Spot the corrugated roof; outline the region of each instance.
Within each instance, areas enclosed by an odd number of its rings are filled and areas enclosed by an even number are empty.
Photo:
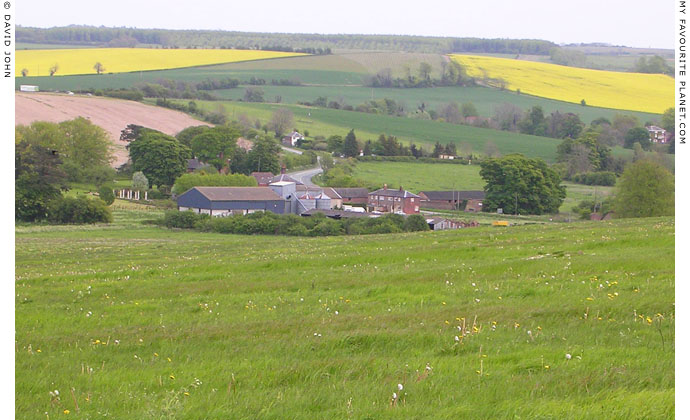
[[[395,197],[408,198],[412,197],[415,198],[419,198],[419,196],[410,192],[405,190],[395,189],[379,189],[368,194],[371,195],[375,195],[391,197]]]
[[[369,191],[365,188],[332,188],[343,198],[367,198]]]
[[[265,201],[284,200],[269,188],[261,187],[193,187],[211,201]]]
[[[340,199],[342,198],[334,188],[329,187],[325,187],[323,190],[324,194],[333,199]]]
[[[297,185],[302,185],[304,184],[296,180],[288,175],[284,174],[282,174],[275,176],[271,181],[271,183],[279,182],[282,181],[293,182]]]
[[[485,192],[481,190],[472,190],[468,191],[420,191],[420,194],[424,194],[430,200],[460,200],[481,199],[485,199]]]

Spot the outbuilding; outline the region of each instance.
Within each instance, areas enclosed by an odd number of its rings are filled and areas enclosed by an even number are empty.
[[[191,210],[197,213],[215,216],[225,216],[233,214],[246,214],[258,211],[269,211],[279,214],[289,213],[289,207],[284,199],[270,188],[260,187],[194,187],[177,197],[178,210],[183,211]]]

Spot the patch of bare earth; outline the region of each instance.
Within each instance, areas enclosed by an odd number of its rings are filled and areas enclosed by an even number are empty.
[[[113,144],[113,152],[114,160],[111,166],[116,167],[128,162],[128,152],[125,147],[128,143],[119,140],[121,132],[128,124],[136,124],[157,130],[170,135],[174,135],[186,127],[200,125],[210,125],[181,112],[144,104],[137,102],[109,98],[41,93],[16,93],[15,94],[15,125],[28,125],[35,121],[60,122],[73,119],[80,116],[89,119],[92,123],[101,127],[107,131]]]

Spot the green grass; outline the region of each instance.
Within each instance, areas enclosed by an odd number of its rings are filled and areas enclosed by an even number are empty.
[[[15,402],[17,419],[80,417],[217,419],[234,418],[452,418],[667,419],[674,415],[674,220],[668,218],[545,225],[358,237],[304,238],[218,235],[128,225],[118,228],[45,227],[16,229],[16,305]],[[401,400],[394,407],[389,404],[398,384],[404,384]],[[460,345],[454,342],[463,318],[468,332]],[[52,402],[49,392],[58,389],[61,395]]]
[[[479,175],[479,165],[445,164],[393,162],[358,162],[354,167],[353,176],[382,186],[385,182],[391,188],[397,188],[401,187],[415,193],[424,190],[483,190],[485,182]]]
[[[401,186],[406,189],[415,193],[424,190],[483,190],[485,183],[479,174],[480,166],[474,165],[391,162],[358,162],[354,167],[352,176],[379,185],[387,184],[391,188],[397,188]],[[614,187],[591,186],[566,182],[562,182],[566,189],[566,197],[559,210],[562,214],[572,212],[572,207],[584,200],[600,200],[604,197],[612,194]]]

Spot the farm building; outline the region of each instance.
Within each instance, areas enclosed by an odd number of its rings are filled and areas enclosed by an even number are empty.
[[[197,213],[215,216],[226,216],[232,214],[246,214],[258,211],[269,211],[279,214],[289,212],[289,204],[271,188],[259,187],[194,187],[177,197],[178,210],[183,211],[191,210]]]
[[[272,182],[275,175],[273,173],[269,172],[253,172],[252,171],[251,176],[255,178],[258,186],[267,186]]]
[[[420,196],[419,196],[401,188],[397,189],[388,189],[385,184],[383,188],[372,192],[368,194],[368,200],[367,207],[369,212],[395,213],[412,214],[419,213],[420,203]]]
[[[645,127],[649,133],[651,142],[655,143],[659,143],[663,144],[667,142],[669,137],[667,134],[666,130],[660,127],[652,125]]]
[[[286,146],[295,146],[298,140],[304,140],[304,136],[299,133],[300,132],[294,131],[292,133],[282,138],[282,144]]]
[[[191,173],[207,165],[195,158],[193,159],[187,159],[187,173]]]
[[[460,209],[471,212],[477,212],[481,211],[482,203],[485,196],[485,191],[420,191],[419,195],[421,198],[421,206],[426,208],[445,209]]]
[[[457,221],[444,218],[440,217],[432,217],[426,219],[427,223],[431,230],[440,230],[457,229],[469,227],[475,227],[480,225],[476,221],[468,222]]]
[[[280,173],[282,174],[277,175],[272,178],[271,183],[280,182],[292,182],[296,184],[297,185],[303,185],[303,183],[296,180],[288,175],[284,173]]]
[[[365,188],[333,188],[334,191],[339,195],[342,200],[342,204],[367,204],[369,191]]]
[[[323,193],[331,199],[331,208],[342,208],[343,204],[343,198],[337,192],[334,188],[330,187],[326,187],[323,189]]]

